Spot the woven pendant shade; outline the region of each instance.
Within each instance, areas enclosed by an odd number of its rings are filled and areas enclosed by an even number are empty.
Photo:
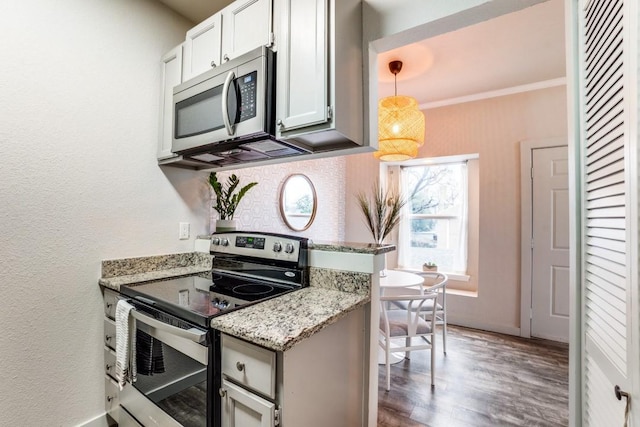
[[[425,123],[424,114],[419,110],[417,101],[413,98],[408,96],[400,96],[396,95],[380,99],[378,107],[378,135],[379,147],[374,156],[383,161],[401,161],[415,158],[418,153],[418,147],[424,145]],[[402,67],[402,62],[395,61],[390,64],[390,70],[395,77]]]

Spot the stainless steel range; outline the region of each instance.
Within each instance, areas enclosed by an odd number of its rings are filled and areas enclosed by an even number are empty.
[[[212,272],[206,277],[189,277],[143,284],[122,286],[120,292],[134,305],[137,333],[136,346],[138,373],[136,382],[131,386],[126,386],[120,394],[120,405],[143,425],[211,427],[221,426],[221,411],[218,393],[221,381],[219,332],[210,328],[210,322],[213,317],[308,286],[308,240],[300,237],[256,232],[231,232],[212,234],[210,253],[214,256]]]

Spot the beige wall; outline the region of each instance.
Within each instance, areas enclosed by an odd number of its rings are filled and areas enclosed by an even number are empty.
[[[564,86],[439,108],[425,111],[426,121],[426,141],[419,154],[421,158],[480,153],[479,191],[478,282],[478,297],[470,297],[453,295],[449,300],[450,320],[455,323],[519,335],[520,313],[520,183],[519,142],[525,140],[566,135],[566,103]],[[360,218],[360,214],[351,195],[362,189],[368,189],[371,181],[378,176],[378,162],[369,154],[347,157],[347,197],[346,240],[367,241],[368,233]]]

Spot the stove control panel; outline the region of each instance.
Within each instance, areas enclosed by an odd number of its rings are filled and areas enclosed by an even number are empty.
[[[301,243],[300,239],[291,238],[281,235],[274,235],[255,233],[224,232],[226,233],[214,233],[212,236],[210,250],[212,254],[216,252],[233,255],[242,255],[268,259],[298,262],[300,253],[300,247]]]

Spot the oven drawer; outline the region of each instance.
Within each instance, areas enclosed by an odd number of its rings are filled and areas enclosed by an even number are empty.
[[[104,342],[105,346],[115,350],[116,344],[116,326],[114,321],[109,319],[104,319]]]
[[[106,316],[112,319],[115,319],[115,314],[116,306],[118,299],[118,293],[109,289],[105,289],[104,292],[103,297],[104,311]]]
[[[221,362],[222,366],[221,370],[223,375],[237,383],[252,389],[272,399],[275,399],[275,384],[276,356],[275,352],[260,347],[223,334],[222,337],[222,351]]]
[[[105,373],[109,376],[115,379],[115,371],[116,355],[114,351],[108,348],[104,348],[104,353]]]

